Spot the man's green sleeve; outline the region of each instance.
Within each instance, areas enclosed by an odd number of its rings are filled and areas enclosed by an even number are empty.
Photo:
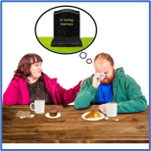
[[[140,88],[140,87],[135,81],[134,79],[129,76],[128,75],[125,81],[125,84],[126,90],[128,101],[120,102],[118,104],[118,113],[129,113],[138,112],[145,111],[147,107],[147,102],[144,95],[143,96]]]
[[[83,83],[81,86],[80,90],[77,95],[77,96],[74,101],[74,105],[76,109],[81,109],[88,108],[90,106],[91,102],[94,98],[95,94],[97,90],[96,87],[95,89],[91,83],[91,80],[89,79],[84,82]]]

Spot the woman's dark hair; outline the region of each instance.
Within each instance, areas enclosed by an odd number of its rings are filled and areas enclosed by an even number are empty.
[[[17,70],[14,71],[15,75],[14,73],[13,79],[17,78],[18,77],[22,77],[26,80],[28,76],[29,76],[31,75],[30,70],[31,65],[35,63],[41,62],[43,61],[41,57],[39,55],[31,53],[28,54],[24,55],[26,56],[23,56],[18,65],[18,66]],[[43,79],[43,77],[44,73],[42,72],[41,78]]]

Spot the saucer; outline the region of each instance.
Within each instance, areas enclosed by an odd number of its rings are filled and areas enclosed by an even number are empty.
[[[49,115],[51,114],[47,113],[44,115],[48,118],[55,119],[61,117],[61,114],[58,112],[56,116],[51,116]]]

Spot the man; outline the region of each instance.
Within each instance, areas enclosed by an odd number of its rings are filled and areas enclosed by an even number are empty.
[[[83,82],[75,100],[74,99],[74,104],[76,109],[82,109],[90,107],[91,104],[103,104],[98,107],[101,108],[103,107],[101,106],[105,106],[107,102],[117,102],[118,104],[117,112],[120,113],[125,113],[140,112],[146,110],[147,106],[147,102],[144,96],[141,91],[140,87],[133,78],[128,75],[125,74],[123,68],[120,68],[115,70],[114,67],[114,62],[112,57],[108,54],[104,53],[100,53],[95,57],[94,62],[95,74],[90,77],[90,78]],[[101,81],[100,80],[100,73],[102,70],[105,74],[105,78]],[[106,112],[106,109],[105,107],[103,111]]]

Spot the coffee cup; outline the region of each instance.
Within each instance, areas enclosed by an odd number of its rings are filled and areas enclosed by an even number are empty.
[[[33,104],[32,102],[30,105],[30,108],[33,112],[34,110],[36,114],[43,114],[45,111],[45,100],[35,100]],[[32,105],[36,106],[35,107],[33,110]]]
[[[117,103],[113,102],[109,102],[111,103],[106,103],[106,106],[103,106],[101,109],[102,112],[105,114],[107,114],[108,117],[116,117],[117,115]],[[105,113],[103,111],[104,107],[105,108],[107,109],[107,113]]]

